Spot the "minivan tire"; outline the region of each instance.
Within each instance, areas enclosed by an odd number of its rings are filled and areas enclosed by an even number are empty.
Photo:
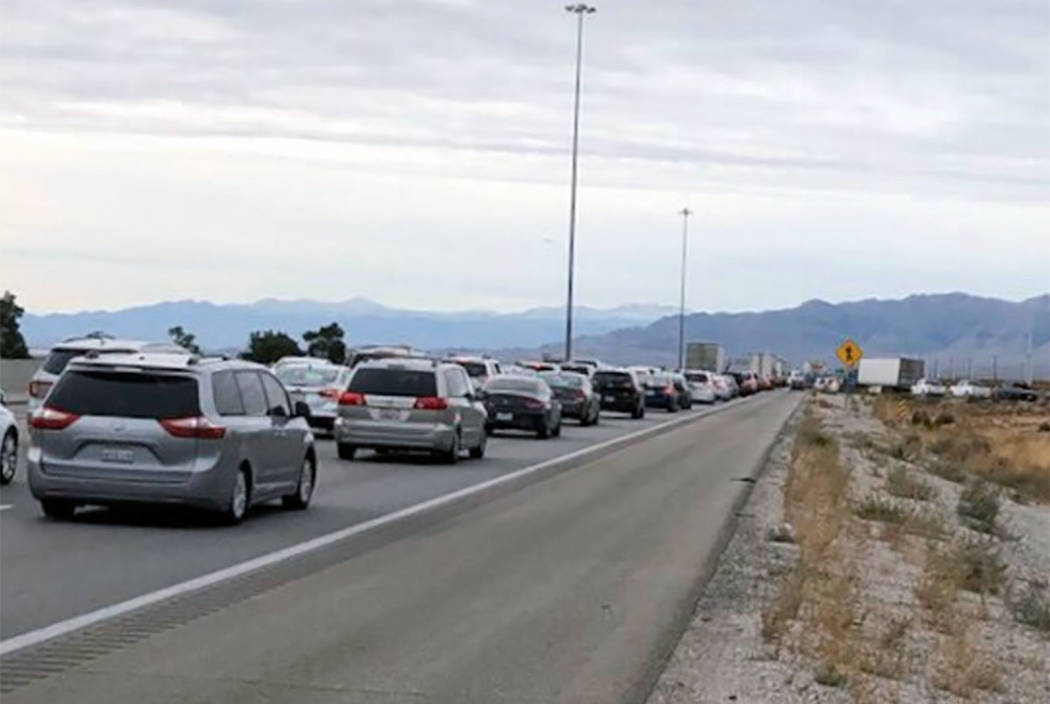
[[[11,428],[0,442],[0,485],[7,485],[12,481],[15,475],[17,466],[18,438],[13,428]]]
[[[356,452],[356,447],[353,445],[345,443],[337,443],[337,451],[339,459],[346,460],[353,460]]]
[[[479,444],[475,447],[470,449],[470,458],[479,459],[483,458],[486,450],[487,442],[487,435],[482,432]]]
[[[316,468],[314,463],[309,457],[305,457],[302,463],[299,480],[297,483],[295,492],[282,497],[282,504],[285,508],[295,510],[304,510],[309,506],[316,484]],[[304,479],[308,480],[308,486],[304,489]]]
[[[59,520],[63,520],[72,518],[75,512],[76,506],[74,502],[62,499],[42,499],[40,502],[43,513],[49,518]]]
[[[459,459],[459,455],[461,447],[460,442],[460,434],[458,430],[453,436],[452,445],[448,450],[438,452],[437,454],[442,461],[447,464],[456,464]]]
[[[247,514],[251,503],[251,481],[247,468],[241,466],[239,470],[226,505],[221,514],[223,521],[228,525],[236,525],[241,523]],[[237,495],[242,488],[244,493],[243,498],[243,506],[241,506]]]

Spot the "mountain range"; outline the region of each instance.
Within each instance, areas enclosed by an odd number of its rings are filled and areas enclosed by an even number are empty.
[[[20,322],[23,334],[31,348],[47,347],[64,338],[97,330],[130,339],[167,340],[167,329],[177,325],[196,335],[198,343],[208,350],[228,350],[246,347],[251,330],[277,329],[299,338],[303,332],[336,321],[346,330],[348,345],[376,343],[406,343],[425,349],[464,348],[484,348],[498,346],[533,346],[564,336],[564,307],[535,308],[513,314],[487,311],[437,312],[393,308],[359,296],[341,302],[265,299],[245,304],[216,304],[206,301],[186,300],[157,303],[112,311],[93,311],[36,315],[28,311]],[[648,322],[676,311],[669,306],[631,304],[607,309],[580,307],[575,308],[575,330],[582,335],[595,335]]]
[[[968,365],[974,376],[991,376],[993,363],[998,374],[1018,376],[1025,359],[1030,334],[1036,376],[1050,375],[1050,293],[1017,302],[958,293],[912,295],[898,300],[869,299],[834,304],[814,299],[792,308],[745,313],[692,313],[686,316],[686,339],[720,342],[732,357],[756,351],[772,351],[797,365],[806,360],[833,361],[835,348],[846,336],[854,339],[868,356],[914,355],[963,374]],[[247,304],[215,304],[204,301],[173,301],[118,310],[37,315],[26,312],[21,329],[31,347],[46,347],[66,337],[95,330],[137,339],[166,340],[168,328],[178,325],[197,335],[198,342],[207,350],[243,349],[252,330],[279,329],[297,337],[307,330],[337,320],[346,331],[350,346],[372,343],[405,343],[429,350],[487,351],[507,359],[560,353],[564,331],[564,308],[536,308],[512,314],[476,310],[450,313],[397,309],[361,297],[338,302],[266,299]],[[614,363],[672,364],[676,359],[678,320],[674,307],[653,305],[628,305],[607,309],[577,307],[575,353]]]
[[[719,342],[732,358],[756,351],[771,351],[796,364],[810,359],[833,363],[835,350],[846,337],[854,339],[867,356],[911,356],[925,359],[945,374],[954,364],[956,374],[989,377],[994,373],[1004,376],[1020,377],[1031,335],[1033,369],[1040,379],[1050,374],[1050,296],[1046,294],[1016,302],[959,293],[913,295],[899,300],[868,299],[834,304],[814,299],[792,308],[748,313],[694,313],[685,317],[686,340]],[[675,364],[677,358],[678,318],[670,315],[643,326],[633,326],[603,334],[582,336],[574,345],[577,356],[596,356],[609,363]],[[532,356],[560,351],[559,343],[532,349],[501,349],[500,357]]]

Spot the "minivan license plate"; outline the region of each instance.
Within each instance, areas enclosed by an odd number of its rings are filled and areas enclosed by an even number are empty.
[[[392,420],[397,421],[401,420],[401,412],[396,409],[379,409],[379,418],[383,420]]]
[[[101,452],[101,457],[102,461],[120,463],[132,463],[134,460],[134,453],[131,449],[111,448],[103,448]]]

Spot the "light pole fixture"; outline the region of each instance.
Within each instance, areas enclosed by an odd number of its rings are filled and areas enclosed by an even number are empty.
[[[684,338],[685,324],[686,273],[687,269],[687,255],[688,219],[692,212],[687,208],[683,208],[680,212],[683,218],[682,241],[681,272],[680,304],[679,321],[678,350],[678,369],[681,370],[685,368],[685,342]]]
[[[580,96],[582,53],[583,16],[595,13],[597,8],[581,3],[564,6],[567,11],[577,15],[577,37],[575,75],[575,90],[573,130],[570,208],[569,241],[566,319],[565,361],[572,359],[573,312],[573,293],[574,271],[577,174]]]

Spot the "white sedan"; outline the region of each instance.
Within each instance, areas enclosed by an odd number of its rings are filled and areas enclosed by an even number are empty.
[[[943,385],[932,382],[925,378],[920,378],[911,388],[911,394],[915,396],[942,396],[946,394],[946,389]]]
[[[952,396],[966,398],[991,398],[991,389],[988,387],[974,384],[968,380],[963,380],[950,387],[950,392]]]
[[[0,396],[0,484],[5,485],[11,482],[15,474],[18,455],[18,430],[14,415],[3,403]]]

